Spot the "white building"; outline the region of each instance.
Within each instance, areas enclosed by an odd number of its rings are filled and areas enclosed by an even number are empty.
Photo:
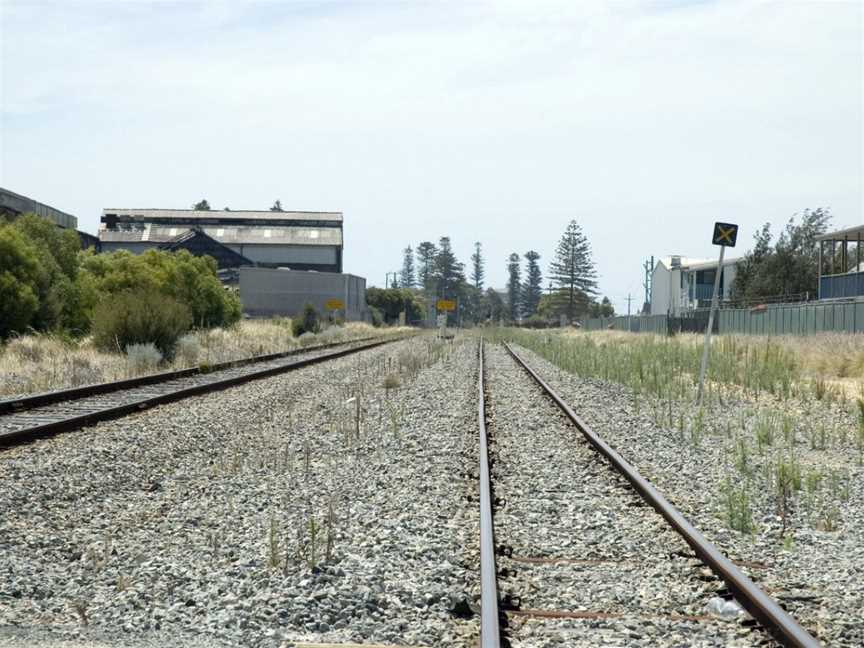
[[[662,258],[657,262],[652,273],[650,313],[653,315],[666,314],[677,316],[686,311],[709,306],[712,295],[714,282],[719,261],[690,258],[677,255]],[[737,265],[742,259],[724,259],[721,277],[719,297],[721,301],[729,300],[736,273]]]

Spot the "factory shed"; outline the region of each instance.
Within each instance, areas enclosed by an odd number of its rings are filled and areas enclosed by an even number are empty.
[[[257,266],[274,268],[283,267],[299,270],[315,270],[321,272],[341,272],[343,244],[342,227],[343,220],[341,212],[303,212],[182,210],[105,208],[103,212],[99,233],[103,251],[125,249],[137,254],[170,243],[180,236],[197,229]]]
[[[240,267],[239,272],[239,289],[244,311],[247,315],[254,317],[293,316],[301,312],[305,304],[310,304],[321,314],[336,311],[336,316],[352,321],[362,321],[368,319],[368,308],[366,302],[366,279],[354,275],[338,273],[322,273],[311,271],[302,271],[280,268]],[[335,302],[341,302],[342,308],[331,308]]]
[[[207,235],[202,229],[194,228],[183,233],[172,240],[159,245],[159,249],[169,251],[186,250],[195,256],[209,256],[215,259],[219,270],[230,268],[237,268],[241,266],[251,266],[255,264],[245,257]]]

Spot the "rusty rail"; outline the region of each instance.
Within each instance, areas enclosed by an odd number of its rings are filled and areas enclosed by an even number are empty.
[[[17,398],[0,400],[0,415],[11,414],[47,405],[130,389],[187,377],[203,373],[201,366],[162,372],[126,379],[34,394]],[[315,351],[369,341],[376,338],[365,337],[356,339],[313,346],[223,362],[214,364],[207,369],[207,373],[258,363]]]
[[[38,438],[75,430],[103,421],[116,419],[150,407],[180,400],[198,395],[222,390],[254,380],[276,375],[381,346],[404,338],[381,340],[357,346],[353,346],[313,357],[301,359],[200,384],[184,386],[161,393],[117,404],[43,423],[10,431],[0,432],[0,447],[22,444]],[[96,391],[96,395],[106,392]]]
[[[669,501],[631,466],[628,462],[585,423],[542,378],[517,354],[509,344],[505,343],[505,347],[510,354],[526,371],[599,453],[605,457],[616,470],[626,478],[643,499],[655,509],[681,536],[708,567],[724,581],[739,603],[782,645],[797,648],[819,648],[821,643],[806,631],[772,599],[757,586],[696,529],[686,519]]]
[[[484,343],[481,337],[478,347],[478,416],[479,438],[480,513],[481,608],[480,648],[500,648],[500,636],[496,564],[495,555],[494,530],[492,515],[492,499],[489,469],[488,443],[485,416],[484,356],[483,349]]]

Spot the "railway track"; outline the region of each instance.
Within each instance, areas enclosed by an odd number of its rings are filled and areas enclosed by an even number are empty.
[[[158,405],[212,392],[374,348],[396,340],[373,340],[365,339],[341,342],[218,364],[206,371],[196,368],[167,372],[125,380],[45,393],[16,399],[0,401],[0,447],[17,445],[42,437],[78,429],[100,422],[118,418]]]
[[[481,648],[569,645],[736,645],[763,645],[771,640],[785,646],[816,647],[820,644],[685,520],[682,514],[580,419],[576,414],[512,348],[488,347],[481,340],[479,354],[480,503],[481,543]],[[724,619],[706,612],[710,601],[736,601],[745,611]]]

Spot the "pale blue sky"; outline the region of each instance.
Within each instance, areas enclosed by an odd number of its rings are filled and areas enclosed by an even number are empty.
[[[0,185],[77,214],[83,229],[95,232],[102,207],[186,207],[205,196],[215,208],[267,208],[277,197],[289,209],[344,211],[346,224],[346,269],[380,285],[386,271],[398,269],[404,246],[448,234],[465,263],[475,239],[485,243],[489,284],[504,286],[507,254],[537,249],[544,271],[566,222],[576,217],[593,244],[602,289],[622,311],[629,291],[641,300],[641,264],[649,255],[713,256],[709,233],[714,219],[741,223],[740,253],[762,222],[773,221],[777,230],[790,215],[807,207],[831,206],[838,227],[862,223],[863,6],[858,2],[572,2],[126,2],[2,2],[0,11]]]

